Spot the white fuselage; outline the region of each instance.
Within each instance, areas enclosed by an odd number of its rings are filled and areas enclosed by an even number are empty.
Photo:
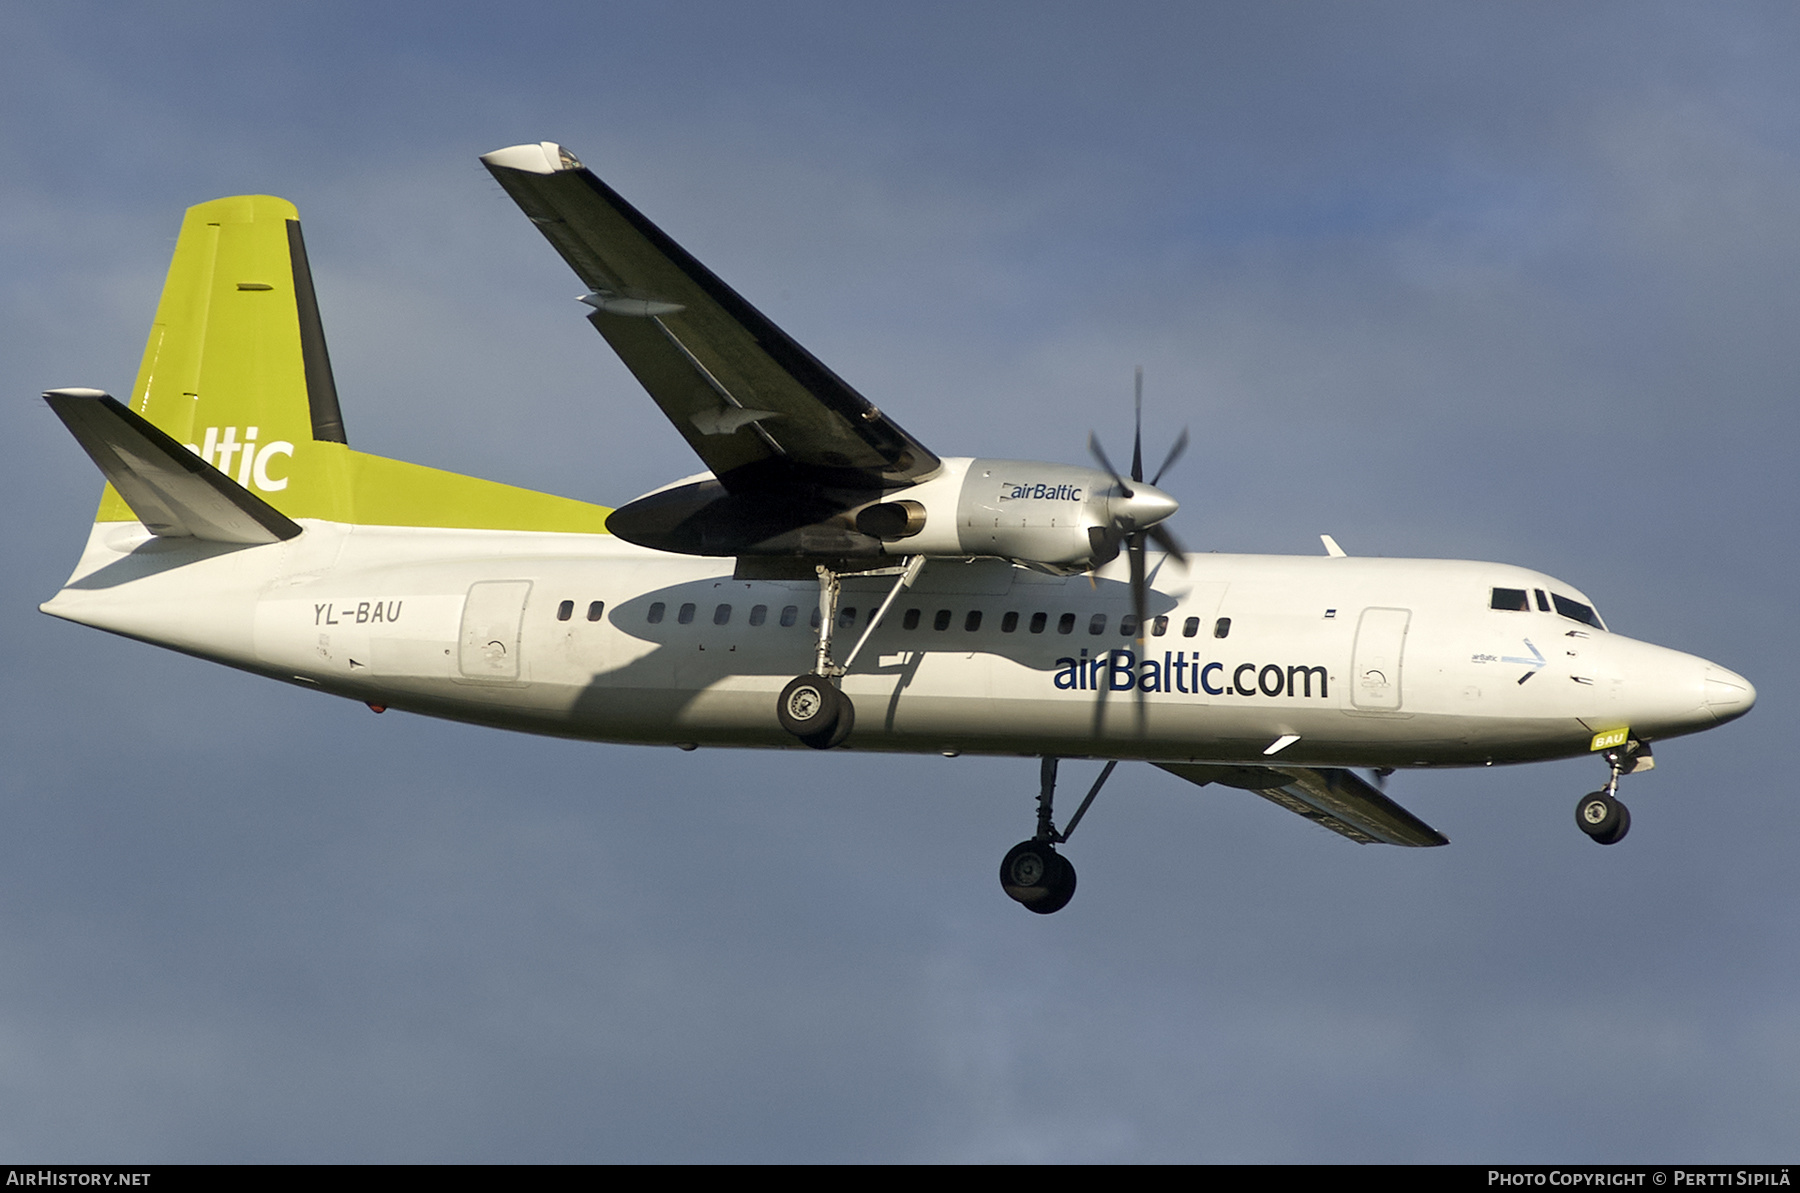
[[[841,684],[857,708],[851,749],[1256,762],[1282,737],[1281,763],[1308,766],[1464,765],[1529,761],[1585,753],[1595,733],[1625,727],[1645,741],[1700,730],[1749,711],[1755,691],[1742,677],[1697,657],[1626,638],[1552,612],[1490,608],[1495,587],[1586,598],[1553,578],[1511,565],[1454,561],[1209,554],[1179,564],[1153,556],[1146,649],[1121,631],[1132,605],[1122,558],[1090,578],[1048,576],[993,559],[933,559],[895,603]],[[309,522],[293,541],[246,548],[151,536],[135,523],[97,523],[74,577],[43,609],[61,617],[380,706],[539,733],[598,740],[688,745],[797,746],[776,722],[776,694],[812,665],[818,597],[815,582],[734,580],[732,560],[660,554],[600,535],[434,530]],[[893,579],[845,578],[837,633],[840,658],[862,632]]]

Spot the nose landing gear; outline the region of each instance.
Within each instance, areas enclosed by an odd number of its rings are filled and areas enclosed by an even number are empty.
[[[1005,856],[1000,866],[1000,881],[1005,894],[1036,914],[1051,914],[1064,908],[1073,897],[1078,882],[1072,863],[1056,852],[1055,845],[1067,841],[1104,784],[1118,764],[1116,760],[1107,763],[1075,814],[1061,832],[1055,828],[1053,820],[1053,800],[1059,758],[1046,757],[1041,760],[1038,805],[1038,830],[1034,838],[1015,845]]]
[[[1630,827],[1630,814],[1628,808],[1607,790],[1600,790],[1583,797],[1576,810],[1576,821],[1579,828],[1598,844],[1613,845],[1623,839]]]
[[[1598,844],[1611,845],[1623,840],[1631,826],[1630,810],[1616,796],[1620,776],[1641,769],[1650,769],[1654,764],[1649,745],[1632,737],[1621,745],[1604,753],[1611,772],[1605,788],[1583,796],[1576,809],[1577,827]]]

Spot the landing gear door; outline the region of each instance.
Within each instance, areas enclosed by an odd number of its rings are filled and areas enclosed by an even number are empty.
[[[1402,707],[1401,670],[1405,639],[1410,618],[1410,610],[1393,608],[1368,608],[1362,612],[1353,651],[1351,697],[1353,706],[1359,710],[1393,712]]]
[[[482,581],[471,586],[464,607],[459,638],[459,670],[464,679],[494,683],[514,683],[520,680],[520,638],[525,604],[531,588],[530,580]]]

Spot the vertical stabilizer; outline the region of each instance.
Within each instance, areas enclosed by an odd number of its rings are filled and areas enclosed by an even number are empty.
[[[287,516],[347,518],[350,504],[344,429],[295,206],[272,196],[235,196],[197,205],[187,211],[129,405],[130,409]],[[125,502],[109,486],[98,516],[105,521],[133,518]]]
[[[288,539],[302,532],[296,518],[369,525],[604,534],[608,508],[353,451],[348,446],[305,246],[293,204],[273,196],[226,197],[192,207],[186,213],[127,412],[97,389],[60,389],[46,396],[109,480],[96,521],[141,522],[155,534],[244,544]],[[231,480],[224,485],[180,454],[184,449]],[[115,478],[133,498],[129,503],[112,482]]]

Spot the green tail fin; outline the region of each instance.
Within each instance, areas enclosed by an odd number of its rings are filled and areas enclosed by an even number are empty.
[[[129,408],[288,519],[302,518],[401,526],[603,533],[608,508],[352,451],[348,446],[295,206],[282,199],[261,195],[224,198],[194,206],[185,215]],[[96,521],[134,521],[134,510],[109,482]]]
[[[186,213],[130,403],[131,409],[242,485],[292,516],[341,517],[347,513],[348,485],[343,450],[315,449],[347,442],[295,207],[272,196],[237,196],[197,205]],[[101,519],[132,516],[111,490],[102,501]]]

